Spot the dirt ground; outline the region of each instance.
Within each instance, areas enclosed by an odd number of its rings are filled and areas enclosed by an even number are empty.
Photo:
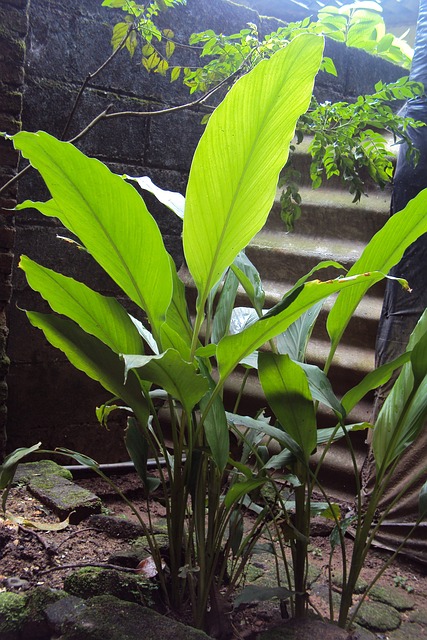
[[[77,567],[88,564],[103,565],[112,564],[111,558],[129,548],[129,542],[119,537],[113,537],[93,526],[86,520],[58,531],[43,531],[30,526],[30,522],[37,522],[42,526],[48,523],[58,523],[58,519],[23,487],[16,487],[11,490],[6,509],[17,518],[24,518],[19,525],[11,519],[0,519],[0,589],[22,592],[33,587],[43,585],[59,589],[63,587],[64,578]],[[399,557],[383,574],[379,583],[386,588],[398,588],[410,593],[415,602],[415,609],[427,612],[427,568],[414,561]],[[254,638],[258,632],[273,627],[282,621],[282,615],[277,602],[265,602],[254,605],[247,605],[231,614],[235,639]],[[311,539],[310,564],[319,574],[312,587],[310,599],[317,611],[328,617],[326,600],[318,595],[326,587],[329,564],[329,546],[327,532],[320,527],[319,535]],[[104,482],[97,478],[77,479],[78,484],[92,491],[102,499],[104,513],[135,520],[130,510]],[[146,506],[140,496],[139,481],[135,473],[114,478],[128,498],[132,500],[142,514],[146,513]],[[369,555],[362,574],[362,579],[369,582],[388,559],[387,552],[373,550]],[[335,554],[332,564],[332,571],[336,576],[342,572],[339,554]],[[161,503],[156,503],[152,505],[154,516],[160,520],[165,514]],[[377,637],[386,640],[388,636],[380,633]],[[351,539],[346,542],[351,550]]]

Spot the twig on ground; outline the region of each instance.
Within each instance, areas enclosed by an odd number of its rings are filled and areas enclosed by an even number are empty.
[[[39,575],[43,575],[54,571],[58,571],[72,569],[88,567],[92,567],[108,569],[112,569],[125,572],[135,573],[135,569],[107,563],[88,562],[86,563],[74,563],[63,565],[58,565],[44,570],[39,573]]]

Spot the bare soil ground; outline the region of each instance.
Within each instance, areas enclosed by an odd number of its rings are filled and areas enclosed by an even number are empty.
[[[59,589],[63,587],[64,578],[77,567],[87,564],[104,565],[111,563],[111,558],[129,548],[129,542],[119,537],[113,537],[84,521],[76,525],[70,525],[60,531],[46,531],[34,528],[30,523],[37,523],[42,527],[48,524],[58,523],[58,519],[23,487],[15,487],[11,491],[7,504],[8,512],[16,518],[23,518],[18,525],[12,518],[0,521],[0,588],[22,592],[33,587],[43,585]],[[427,581],[426,568],[418,563],[404,558],[397,558],[381,577],[380,584],[387,588],[399,588],[411,593],[417,610],[424,611],[427,619]],[[277,602],[263,602],[240,609],[232,614],[232,623],[235,633],[235,639],[254,638],[259,631],[271,628],[283,621]],[[317,610],[328,617],[328,609],[325,598],[319,595],[326,587],[329,565],[329,544],[327,535],[313,537],[309,563],[320,571],[320,576],[314,584],[309,598]],[[102,499],[104,513],[135,520],[130,510],[104,482],[98,478],[78,479],[78,484],[92,491]],[[142,514],[146,514],[146,504],[141,498],[138,478],[134,473],[115,478],[127,497],[131,499]],[[369,555],[362,574],[363,579],[368,583],[388,559],[387,552],[373,550]],[[161,503],[151,503],[151,511],[160,523],[165,514]],[[332,572],[338,576],[342,571],[339,553],[335,554],[332,563]],[[388,638],[388,634],[376,634],[383,640]],[[349,538],[348,545],[350,550],[352,542]]]

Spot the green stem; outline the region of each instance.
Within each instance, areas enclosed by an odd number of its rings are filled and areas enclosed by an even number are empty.
[[[300,486],[295,487],[295,527],[298,533],[294,543],[293,554],[293,558],[295,589],[295,615],[297,619],[305,616],[307,607],[306,592],[306,571],[307,565],[308,533],[306,506],[306,482],[302,482]],[[297,462],[297,477],[302,478],[305,474],[304,469],[301,468],[301,464]]]

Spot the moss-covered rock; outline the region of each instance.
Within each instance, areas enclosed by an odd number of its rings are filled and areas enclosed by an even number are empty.
[[[379,602],[367,602],[365,601],[360,608],[356,616],[355,621],[358,624],[371,630],[381,632],[397,629],[401,623],[401,619],[397,610],[392,607]]]
[[[390,640],[421,640],[427,638],[427,634],[425,628],[415,623],[403,623],[401,627],[398,630],[394,631],[390,635]]]
[[[361,594],[365,592],[368,586],[368,582],[361,578],[359,578],[356,583],[354,591],[355,594]],[[340,589],[342,589],[343,583],[343,573],[333,573],[332,578],[332,583]]]
[[[76,598],[76,609],[73,616],[68,609],[68,614],[60,627],[61,640],[142,640],[204,640],[208,640],[208,636],[202,632],[160,615],[154,611],[145,607],[109,596],[101,596],[88,599],[82,607]],[[53,619],[54,609],[58,609],[57,621],[61,618],[61,610],[67,603],[67,599],[50,606],[51,619]]]
[[[26,597],[23,595],[11,592],[0,592],[0,640],[15,640],[28,619],[28,613],[26,610]]]
[[[13,482],[25,485],[29,483],[34,478],[55,475],[71,481],[73,477],[70,471],[51,460],[41,460],[36,462],[24,463],[18,465]]]
[[[152,605],[157,588],[149,581],[143,577],[110,569],[105,569],[93,567],[85,567],[74,572],[65,579],[64,584],[64,589],[70,594],[85,599],[102,595],[111,595],[123,600],[148,606]]]
[[[387,604],[399,611],[403,611],[411,609],[414,607],[415,601],[413,597],[401,589],[395,588],[397,587],[386,588],[376,584],[369,592],[369,598],[373,600]]]

